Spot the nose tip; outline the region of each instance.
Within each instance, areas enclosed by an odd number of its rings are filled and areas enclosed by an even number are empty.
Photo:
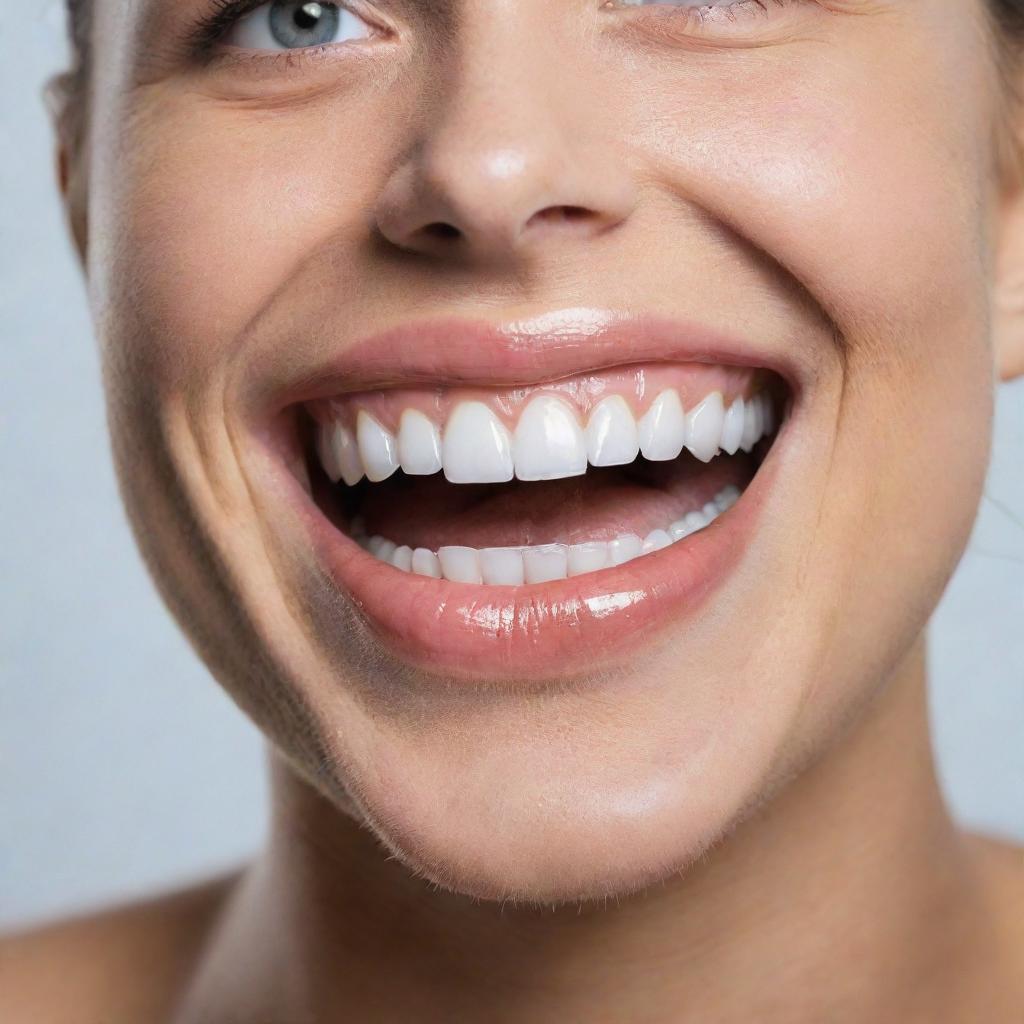
[[[477,146],[442,138],[429,140],[397,168],[380,196],[376,211],[377,229],[396,248],[426,256],[462,258],[491,262],[511,259],[561,238],[596,236],[624,220],[636,204],[632,184],[627,175],[616,172],[611,160],[591,157],[559,140],[554,144],[534,136],[529,145]]]

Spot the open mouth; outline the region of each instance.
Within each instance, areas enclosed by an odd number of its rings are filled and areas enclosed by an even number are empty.
[[[769,448],[785,397],[782,379],[762,368],[679,363],[619,366],[536,385],[496,389],[456,387],[386,389],[318,399],[307,404],[309,471],[316,503],[333,524],[381,562],[403,572],[455,583],[507,587],[546,583],[599,572],[675,545],[710,527],[740,499]]]
[[[782,338],[755,347],[698,324],[573,308],[502,325],[451,317],[398,325],[348,346],[273,395],[270,414],[285,427],[267,432],[267,467],[292,509],[279,528],[298,524],[317,569],[298,584],[325,639],[362,629],[398,660],[450,679],[509,681],[560,678],[617,661],[667,627],[682,631],[746,556],[784,460],[769,457],[796,410],[810,373]]]

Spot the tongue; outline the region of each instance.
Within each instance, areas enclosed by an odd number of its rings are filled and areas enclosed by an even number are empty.
[[[608,540],[626,532],[644,537],[654,529],[666,529],[674,521],[704,505],[729,484],[744,489],[756,467],[749,455],[719,456],[706,466],[686,454],[673,462],[649,463],[642,460],[628,467],[589,469],[584,476],[560,480],[482,485],[452,485],[441,476],[409,477],[399,473],[382,483],[368,485],[357,513],[364,518],[367,535],[379,534],[396,543],[435,550],[448,544],[481,548]]]

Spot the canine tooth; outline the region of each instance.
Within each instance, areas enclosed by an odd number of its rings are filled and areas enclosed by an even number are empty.
[[[585,432],[589,462],[594,466],[608,466],[629,464],[636,460],[640,448],[639,435],[636,421],[626,401],[619,395],[605,398],[595,406],[590,415]]]
[[[642,552],[642,542],[638,535],[631,534],[623,534],[608,543],[609,560],[611,565],[619,565],[627,562],[639,556]]]
[[[722,439],[725,413],[722,393],[715,391],[703,399],[687,416],[687,433],[686,446],[697,459],[708,463],[717,453]]]
[[[482,548],[479,553],[481,573],[484,583],[495,585],[520,585],[524,583],[524,561],[522,548]]]
[[[413,552],[412,561],[412,571],[417,574],[437,578],[443,577],[438,555],[426,548],[418,548]]]
[[[399,461],[404,472],[411,475],[430,475],[440,471],[442,467],[440,431],[436,424],[420,411],[413,409],[405,409],[402,414],[399,427],[398,442]]]
[[[583,542],[569,547],[567,557],[567,568],[568,576],[572,577],[599,570],[606,567],[609,563],[608,545],[604,542]]]
[[[567,556],[567,547],[561,544],[540,545],[523,549],[524,574],[526,583],[540,583],[567,578],[568,573]]]
[[[357,437],[359,454],[368,479],[373,482],[379,482],[391,476],[398,469],[397,445],[393,435],[364,410],[360,410],[357,419]]]
[[[739,446],[744,452],[750,452],[757,440],[758,419],[756,398],[751,398],[745,405],[743,430]]]
[[[739,449],[743,434],[745,419],[745,404],[743,398],[738,398],[733,401],[724,417],[724,423],[722,431],[721,444],[722,449],[732,456]]]
[[[389,560],[393,566],[406,572],[411,572],[413,551],[409,546],[404,545],[396,548]]]
[[[644,554],[659,550],[671,545],[672,539],[666,530],[656,529],[649,533],[643,543],[642,552]]]
[[[322,465],[333,483],[341,479],[349,486],[356,484],[363,477],[363,464],[360,457],[356,441],[351,431],[336,422],[321,426],[318,436],[318,447]]]
[[[508,431],[487,405],[478,401],[465,401],[458,404],[448,419],[443,440],[443,465],[445,477],[452,483],[473,483],[506,482],[513,478],[513,463],[511,439]]]
[[[470,583],[482,583],[480,568],[479,552],[475,548],[460,546],[447,546],[439,548],[438,557],[444,578],[453,582]]]
[[[317,434],[317,450],[322,467],[333,484],[341,480],[341,469],[332,445],[332,435],[336,428],[336,424],[327,423],[318,425]]]
[[[548,395],[541,395],[531,401],[521,414],[513,437],[513,452],[516,477],[522,480],[544,480],[579,476],[587,471],[587,454],[585,438],[573,410],[561,399]]]
[[[645,458],[654,461],[667,461],[679,456],[686,440],[687,422],[679,395],[675,390],[670,389],[660,393],[641,419],[638,426],[640,449]]]

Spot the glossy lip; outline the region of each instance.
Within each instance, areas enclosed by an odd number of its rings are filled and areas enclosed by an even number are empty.
[[[671,624],[679,626],[692,618],[742,559],[776,474],[774,454],[791,424],[790,410],[785,411],[767,456],[738,502],[708,527],[671,546],[619,566],[560,581],[512,587],[459,584],[406,573],[372,557],[332,523],[291,471],[275,459],[284,493],[308,537],[316,557],[338,589],[349,597],[373,635],[401,660],[430,672],[470,682],[560,679],[622,660]],[[482,321],[444,319],[402,325],[356,344],[326,363],[319,373],[275,394],[274,408],[282,410],[309,399],[375,387],[407,386],[412,382],[499,384],[536,383],[607,366],[649,360],[733,363],[770,369],[788,382],[790,403],[798,401],[806,373],[789,358],[758,352],[748,344],[690,324],[647,318],[613,316],[584,324],[553,316],[497,328]]]
[[[605,368],[647,362],[723,363],[768,369],[785,380],[791,396],[799,397],[807,372],[788,351],[772,352],[704,324],[578,307],[497,326],[483,319],[437,318],[397,325],[346,347],[323,362],[313,373],[306,373],[269,396],[257,396],[256,404],[277,413],[296,403],[348,393],[392,387],[477,385],[494,388],[545,383]]]

